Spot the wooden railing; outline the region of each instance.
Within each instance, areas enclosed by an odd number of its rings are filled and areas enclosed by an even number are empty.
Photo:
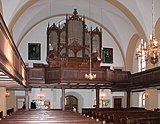
[[[0,69],[1,69],[6,73],[10,75],[10,77],[11,77],[24,86],[27,87],[27,74],[25,65],[23,61],[13,40],[3,19],[1,15],[0,16],[0,40],[1,38],[0,45]]]
[[[73,87],[69,87],[73,84],[75,88],[95,88],[96,86],[100,87],[101,86],[108,88],[110,88],[112,85],[117,86],[117,89],[121,84],[123,88],[127,87],[130,83],[130,76],[131,76],[130,72],[123,71],[119,70],[115,70],[113,71],[108,69],[100,68],[94,68],[92,69],[92,73],[96,74],[96,78],[93,80],[89,80],[85,78],[85,74],[88,74],[89,72],[89,68],[78,68],[72,67],[74,68],[68,67],[49,67],[41,65],[42,66],[37,66],[32,68],[28,68],[28,79],[29,85],[33,87],[40,84],[45,85],[47,85],[54,84],[55,88],[56,86],[57,85],[63,85],[63,87],[67,87],[71,88]]]
[[[151,86],[151,87],[158,86],[160,85],[160,67],[155,67],[157,68],[154,68],[141,72],[133,74],[132,73],[131,83],[131,87],[132,89],[143,88]]]

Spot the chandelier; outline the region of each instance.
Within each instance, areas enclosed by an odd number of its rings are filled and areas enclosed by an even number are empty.
[[[89,34],[90,38],[89,37],[90,45],[90,51],[89,49],[90,53],[90,58],[89,63],[90,67],[89,65],[90,70],[89,68],[89,74],[85,74],[85,78],[91,80],[96,78],[96,74],[92,73],[92,58],[91,60],[92,56],[92,41],[91,43],[92,39],[91,35],[92,37],[91,33],[91,29],[90,32],[90,36]],[[90,18],[91,10],[91,5],[90,7],[91,3],[90,5],[90,0],[89,1],[89,16]],[[91,24],[90,23],[90,25],[91,25]]]
[[[144,42],[142,38],[141,41],[141,42],[137,49],[137,54],[136,52],[137,59],[141,59],[143,62],[143,60],[145,61],[149,61],[153,64],[156,64],[158,62],[158,58],[160,54],[160,40],[159,42],[156,38],[155,32],[154,15],[154,0],[152,0],[152,35],[150,35],[150,40],[146,42],[146,41]]]
[[[85,78],[91,80],[96,78],[96,74],[92,74],[91,71],[89,74],[85,74]]]
[[[92,39],[91,34],[91,30],[90,32],[90,58],[89,63],[90,67],[89,65],[90,70],[89,68],[89,74],[85,74],[85,78],[91,80],[96,78],[96,74],[92,73],[92,58],[91,60],[92,56],[92,52],[91,49],[92,51],[91,46],[92,46],[91,39]]]

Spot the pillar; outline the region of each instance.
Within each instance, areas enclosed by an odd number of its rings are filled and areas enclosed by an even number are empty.
[[[99,88],[96,88],[96,110],[99,110]]]
[[[130,90],[127,90],[127,109],[130,109]]]
[[[145,91],[145,109],[148,110],[153,110],[158,108],[158,90],[155,88],[147,88]]]
[[[29,90],[25,90],[25,110],[28,111],[29,111]]]
[[[133,105],[133,92],[131,90],[130,95],[130,107],[134,106]]]
[[[65,111],[65,90],[66,89],[62,88],[62,111]]]

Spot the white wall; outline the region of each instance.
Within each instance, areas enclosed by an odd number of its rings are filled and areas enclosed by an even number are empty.
[[[132,106],[130,107],[141,107],[140,104],[141,106],[140,101],[140,93],[142,92],[135,92],[130,94],[132,95],[131,99],[132,98],[131,102],[132,100]]]
[[[3,116],[6,116],[6,95],[5,97],[6,92],[6,88],[4,87],[0,87],[0,99],[1,97],[0,102],[0,111],[3,111]]]
[[[40,89],[41,88],[32,88],[31,92],[30,93],[30,103],[32,100],[41,99],[36,95],[39,94],[44,94],[44,98],[42,99],[47,100],[49,100],[51,104],[50,108],[52,109],[56,109],[61,108],[61,97],[62,93],[61,89],[50,89],[42,88],[41,92]],[[94,101],[93,103],[92,97],[96,96],[93,94],[95,93],[90,90],[83,90],[79,89],[79,90],[66,89],[65,92],[65,96],[70,95],[72,95],[78,98],[79,100],[79,111],[81,111],[81,108],[84,107],[93,107]]]
[[[125,93],[123,92],[111,92],[111,97],[110,95],[111,99],[111,103],[110,101],[111,105],[111,108],[115,107],[113,106],[114,100],[113,102],[113,97],[121,97],[122,99],[122,107],[125,107],[126,106],[125,99],[127,99],[123,97],[125,97]]]
[[[82,112],[82,108],[92,108],[94,104],[94,96],[95,96],[93,91],[88,89],[89,90],[82,89],[76,90],[78,89],[66,89],[65,96],[71,95],[75,96],[78,100],[78,112],[82,113],[80,112]]]
[[[78,111],[81,112],[81,109],[84,108],[92,108],[95,103],[96,95],[96,90],[94,89],[66,89],[65,92],[65,96],[70,95],[72,95],[78,98],[79,102],[78,103],[78,107],[79,105]],[[62,93],[61,89],[50,89],[42,88],[42,91],[40,91],[40,88],[32,88],[32,89],[29,95],[29,101],[31,102],[32,100],[39,99],[37,95],[39,93],[43,93],[45,97],[43,98],[46,100],[50,100],[51,103],[50,108],[53,109],[60,109],[61,107],[61,93]],[[116,96],[124,97],[124,92],[111,92],[111,90],[107,89],[103,90],[103,92],[107,95],[102,99],[109,99],[110,101],[110,106],[112,109],[113,105],[113,97]],[[142,92],[132,92],[131,95],[131,107],[142,107],[141,104],[141,96]],[[24,96],[25,94],[25,92],[23,91],[15,91],[15,95],[18,96]],[[158,99],[160,99],[160,91],[158,91]],[[160,103],[158,100],[158,108],[160,108]],[[1,95],[3,94],[1,89]],[[100,90],[100,94],[101,92],[102,90]]]
[[[23,41],[18,48],[21,55],[25,63],[29,63],[29,66],[32,67],[33,65],[33,63],[46,63],[47,47],[47,37],[46,35],[47,31],[46,33],[47,29],[47,23],[48,25],[47,21],[45,22],[44,22],[38,25],[33,29],[24,37]],[[40,43],[41,45],[41,60],[28,60],[28,43]]]
[[[78,98],[78,103],[79,109],[78,107],[78,112],[81,112],[82,108],[92,108],[95,103],[96,97],[96,90],[94,89],[65,89],[65,96],[70,95],[72,95]],[[42,88],[42,90],[39,89],[41,88],[32,88],[32,89],[29,96],[30,100],[29,99],[30,103],[32,100],[41,99],[36,95],[39,94],[44,94],[43,100],[49,100],[51,105],[50,106],[51,109],[60,109],[61,107],[61,97],[62,93],[61,89],[52,89]],[[106,88],[103,92],[105,93],[105,97],[102,99],[109,99],[110,101],[110,107],[113,107],[113,104],[112,97],[117,96],[124,96],[124,92],[111,92],[111,90],[107,89]],[[101,90],[100,91],[101,93]]]
[[[53,109],[60,109],[61,107],[60,101],[61,95],[61,90],[57,89],[41,88],[43,89],[37,88],[32,88],[32,89],[29,95],[29,100],[31,104],[32,100],[37,100],[41,99],[42,100],[46,100],[50,101],[50,108]],[[37,95],[39,94],[43,94],[44,96],[45,97],[41,98]],[[29,107],[30,109],[30,104]]]
[[[25,96],[25,91],[15,91],[15,96]]]
[[[71,95],[75,96],[74,93],[77,93],[81,95],[83,99],[83,101],[82,105],[79,105],[83,108],[93,108],[94,103],[95,105],[96,95],[96,90],[94,89],[82,89],[76,90],[78,89],[72,90],[73,89],[68,89],[67,91],[66,89],[66,93],[67,95],[70,91],[71,92],[73,93],[69,95]],[[119,96],[124,97],[124,92],[111,92],[111,90],[109,89],[104,89],[103,92],[101,88],[100,91],[100,95],[102,91],[105,95],[102,99],[100,96],[100,99],[106,100],[110,100],[110,106],[112,109],[113,105],[113,99],[111,99],[115,96]]]
[[[18,110],[16,109],[21,109],[23,105],[23,103],[25,99],[24,100],[25,96],[25,91],[15,91],[15,100],[16,98],[15,103],[17,106],[15,108],[16,112]],[[24,98],[21,98],[22,97]],[[17,100],[17,98],[18,98],[18,99]],[[17,103],[16,104],[16,102],[17,102]]]
[[[10,95],[6,97],[6,103],[7,109],[15,108],[14,109],[15,112],[16,108],[16,101],[15,92],[13,91],[7,91],[9,94]]]
[[[20,44],[18,48],[21,55],[25,63],[29,63],[29,66],[32,67],[33,65],[33,63],[46,63],[47,47],[47,34],[48,19],[47,21],[43,21],[43,22],[35,26],[32,30],[27,33]],[[110,47],[108,48],[113,48],[113,64],[103,64],[102,62],[101,66],[111,66],[109,65],[120,67],[124,67],[124,62],[122,56],[122,55],[119,48],[116,43],[110,35],[104,30],[103,29],[102,48]],[[40,43],[41,45],[41,60],[28,60],[28,43]],[[59,22],[56,20],[54,20],[50,22]]]
[[[103,32],[102,39],[103,43],[102,41],[102,48],[113,48],[113,64],[111,64],[101,63],[101,66],[109,66],[120,67],[124,67],[124,61],[120,50],[118,46],[112,37],[104,30],[101,32]]]

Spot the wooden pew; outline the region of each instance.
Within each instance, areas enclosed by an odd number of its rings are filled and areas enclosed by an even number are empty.
[[[9,109],[7,111],[7,115],[9,115],[13,113],[14,112],[14,108]]]
[[[3,117],[3,111],[1,111],[0,114],[0,119],[4,118]]]
[[[50,123],[57,124],[102,124],[102,122],[98,122],[94,119],[89,118],[84,116],[79,113],[74,112],[70,111],[47,111],[49,110],[28,111],[20,110],[22,111],[18,111],[9,116],[8,116],[0,121],[0,124],[37,124],[41,123],[46,124]]]
[[[99,111],[96,111],[96,110],[92,108],[93,109],[84,109],[83,108],[82,113],[86,115],[90,113],[97,113],[97,118],[99,118],[99,120],[104,121],[107,123],[111,123],[111,122],[115,124],[141,124],[150,123],[152,124],[153,121],[153,124],[158,124],[160,119],[160,112],[156,111],[150,111],[142,109],[128,109],[130,110],[126,109],[115,109],[111,108],[103,109],[99,109]],[[91,115],[89,116],[93,116],[95,115]]]
[[[88,122],[90,121],[86,122],[84,121],[80,122],[66,121],[59,121],[61,122],[55,121],[19,121],[13,120],[15,121],[11,120],[13,121],[6,120],[8,121],[5,120],[4,122],[4,120],[0,122],[0,124],[101,124],[98,122]]]
[[[125,121],[122,121],[122,124],[124,123],[127,124],[160,124],[160,115],[158,115],[158,116],[153,114],[152,116],[150,115],[145,115],[147,116],[141,115],[139,114],[138,116],[134,116],[126,117]]]

